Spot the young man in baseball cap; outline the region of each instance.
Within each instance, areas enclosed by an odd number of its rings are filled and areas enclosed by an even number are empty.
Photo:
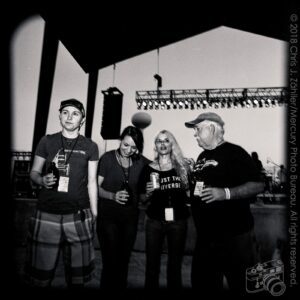
[[[65,275],[67,285],[71,288],[84,286],[84,284],[92,279],[95,258],[93,242],[94,232],[94,224],[97,213],[97,168],[99,157],[97,144],[90,139],[83,136],[79,132],[85,117],[85,111],[81,102],[75,99],[69,99],[61,102],[59,110],[59,118],[62,128],[59,132],[43,136],[37,147],[30,175],[31,180],[37,185],[41,187],[38,198],[37,210],[32,217],[29,232],[28,255],[26,263],[26,276],[29,286],[49,287],[54,279],[59,253],[64,253]]]

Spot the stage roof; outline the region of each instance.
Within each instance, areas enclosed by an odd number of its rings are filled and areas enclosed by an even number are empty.
[[[161,4],[144,2],[139,5],[135,4],[125,4],[121,6],[114,3],[107,5],[100,3],[91,4],[87,1],[79,4],[66,7],[54,4],[42,7],[38,7],[30,10],[39,14],[51,27],[60,40],[84,71],[88,73],[124,60],[202,33],[220,26],[225,26],[281,40],[288,41],[289,27],[289,8],[284,6],[273,3],[271,7],[262,7],[258,5],[243,3],[237,6],[214,4],[202,6],[200,0],[196,7],[182,4],[163,8]],[[18,9],[18,14],[22,13],[22,9]]]

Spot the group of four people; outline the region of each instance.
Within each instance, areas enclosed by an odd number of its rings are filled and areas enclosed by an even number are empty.
[[[145,236],[146,262],[145,288],[151,290],[159,289],[160,259],[165,236],[168,244],[167,286],[174,291],[182,288],[181,266],[184,253],[190,212],[192,213],[197,233],[195,250],[193,257],[191,278],[192,288],[215,292],[222,289],[224,274],[231,289],[237,291],[245,291],[245,269],[252,266],[258,261],[257,246],[253,229],[253,219],[250,209],[251,198],[264,189],[259,173],[248,153],[242,147],[224,141],[224,121],[215,113],[202,113],[195,120],[185,123],[186,128],[194,128],[198,145],[204,149],[195,163],[192,159],[185,158],[173,134],[166,130],[160,131],[154,140],[155,158],[152,162],[142,155],[144,143],[142,131],[134,126],[127,126],[120,135],[120,148],[104,153],[99,160],[98,146],[91,140],[79,134],[80,130],[85,118],[85,111],[82,103],[75,99],[69,99],[61,102],[59,118],[62,128],[61,132],[44,136],[37,147],[30,177],[34,183],[42,187],[40,191],[36,210],[30,221],[26,269],[27,279],[31,285],[50,286],[54,276],[60,250],[63,254],[66,281],[69,287],[81,287],[92,278],[95,257],[93,242],[96,227],[101,250],[102,260],[101,289],[122,290],[126,288],[130,255],[134,245],[138,228],[139,202],[146,204]],[[54,162],[59,174],[55,176],[53,171],[47,168]]]

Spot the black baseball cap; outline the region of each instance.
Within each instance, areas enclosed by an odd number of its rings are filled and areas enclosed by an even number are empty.
[[[187,122],[185,122],[185,126],[189,128],[191,128],[203,121],[206,120],[213,121],[220,124],[223,128],[224,124],[224,122],[218,114],[211,112],[207,112],[205,113],[199,114],[197,118],[191,121]]]
[[[79,101],[75,99],[71,98],[73,99],[69,99],[61,101],[60,107],[59,111],[61,112],[61,111],[64,107],[71,106],[75,107],[76,108],[81,112],[83,117],[85,117],[85,110],[83,104]]]

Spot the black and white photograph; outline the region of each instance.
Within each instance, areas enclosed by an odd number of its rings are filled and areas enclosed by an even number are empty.
[[[87,3],[65,7],[57,4],[9,6],[6,10],[9,21],[3,21],[4,37],[4,116],[5,171],[2,179],[6,216],[3,228],[6,267],[4,285],[8,291],[22,295],[81,296],[88,295],[111,298],[123,296],[139,299],[159,296],[182,299],[227,296],[240,298],[279,297],[292,298],[299,285],[297,252],[299,223],[297,198],[298,168],[298,142],[297,137],[299,76],[299,5],[289,3],[264,7],[257,5],[225,5],[191,6],[183,4],[168,8],[154,3],[146,3],[142,6]]]

